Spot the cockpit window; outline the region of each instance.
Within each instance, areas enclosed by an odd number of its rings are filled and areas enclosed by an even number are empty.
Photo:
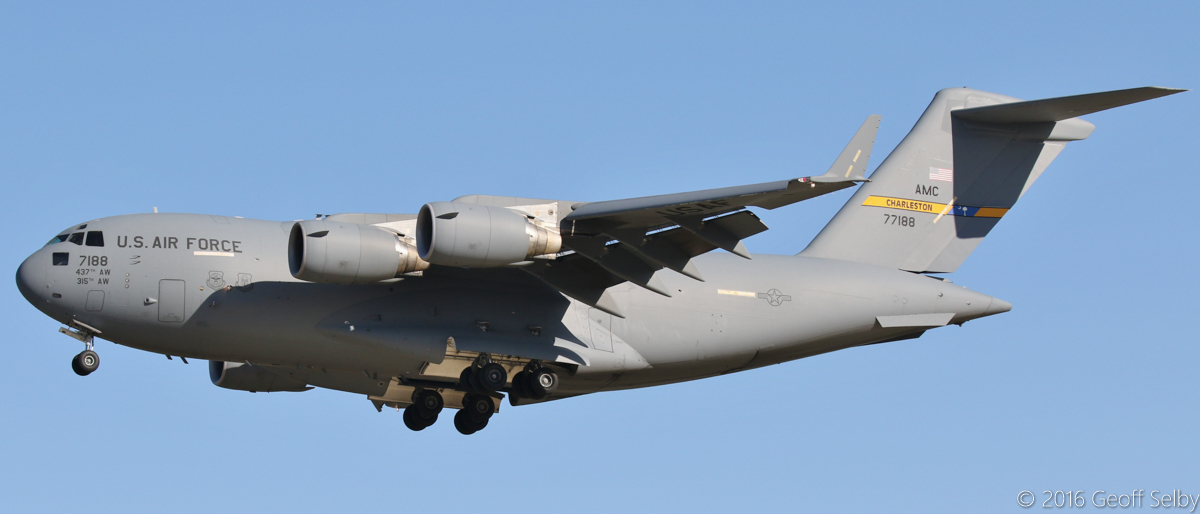
[[[103,247],[104,245],[103,233],[100,231],[90,231],[86,233],[86,246],[97,247]]]
[[[66,241],[70,234],[61,234],[56,236],[47,242],[46,245],[54,244],[59,243]]]
[[[84,232],[76,232],[69,235],[68,241],[74,244],[79,245],[83,245],[84,236]]]

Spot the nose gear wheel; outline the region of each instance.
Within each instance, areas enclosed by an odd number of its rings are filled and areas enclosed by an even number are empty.
[[[82,376],[86,376],[95,371],[99,365],[99,358],[97,353],[90,349],[88,349],[75,356],[72,361],[72,368],[77,375]]]

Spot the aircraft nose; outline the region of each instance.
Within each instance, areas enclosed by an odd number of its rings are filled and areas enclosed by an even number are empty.
[[[22,295],[32,304],[37,306],[46,300],[40,295],[45,288],[44,284],[46,271],[45,262],[39,262],[38,255],[36,254],[26,259],[19,267],[16,274],[16,280],[17,286]]]

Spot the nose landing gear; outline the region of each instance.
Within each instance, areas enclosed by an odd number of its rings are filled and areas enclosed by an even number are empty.
[[[92,344],[88,344],[88,349],[76,355],[72,360],[71,366],[75,373],[80,376],[86,376],[93,372],[98,368],[99,362],[99,358],[97,353],[91,349]]]
[[[59,328],[60,332],[85,344],[85,350],[73,358],[72,363],[72,368],[77,375],[82,376],[86,376],[95,371],[99,365],[99,358],[97,353],[93,349],[94,336],[101,333],[99,330],[78,321],[71,321],[72,328]]]

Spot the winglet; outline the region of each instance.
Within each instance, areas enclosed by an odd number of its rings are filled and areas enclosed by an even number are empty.
[[[866,168],[881,119],[881,115],[871,115],[865,121],[830,168],[825,174],[811,178],[812,182],[820,183],[852,181],[857,182],[866,181],[865,174]]]

